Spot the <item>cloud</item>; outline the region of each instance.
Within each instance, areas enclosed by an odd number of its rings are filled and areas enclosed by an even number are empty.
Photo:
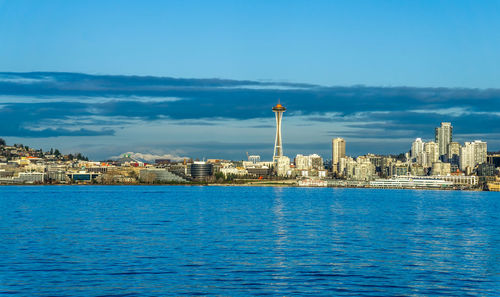
[[[4,136],[27,137],[32,138],[58,137],[65,136],[111,136],[115,134],[115,131],[110,129],[95,130],[83,129],[72,130],[66,129],[52,129],[52,128],[36,130],[32,129],[26,129],[20,128],[16,130],[6,131],[0,130],[1,135]]]
[[[156,154],[145,153],[133,152],[127,152],[119,155],[110,157],[110,159],[117,159],[121,158],[125,155],[130,155],[130,157],[137,160],[141,160],[150,162],[154,162],[157,159],[168,159],[174,161],[181,161],[185,159],[189,159],[189,157],[182,157],[175,154],[160,154],[162,155]]]
[[[236,127],[243,129],[273,129],[274,123],[271,107],[279,100],[287,107],[284,130],[292,125],[310,137],[316,135],[315,142],[322,138],[327,144],[331,136],[342,136],[354,139],[391,139],[395,142],[418,137],[432,139],[434,129],[441,121],[452,121],[457,140],[466,135],[474,135],[491,142],[500,131],[500,89],[381,87],[357,86],[332,87],[296,83],[241,81],[221,79],[185,79],[162,77],[93,75],[73,73],[35,72],[31,73],[0,73],[0,136],[37,137],[72,136],[76,137],[115,136],[121,131],[125,134],[132,129],[145,131],[151,123],[163,123],[165,131],[172,131],[177,142],[187,144],[193,131],[210,131],[211,126],[221,131]],[[230,139],[220,138],[221,146],[235,138],[233,133]],[[205,149],[220,152],[214,145]],[[125,141],[123,137],[115,141]]]

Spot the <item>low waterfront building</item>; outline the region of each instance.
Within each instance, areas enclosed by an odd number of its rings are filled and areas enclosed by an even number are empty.
[[[327,185],[327,181],[319,179],[316,179],[307,178],[299,180],[298,185],[302,187],[326,187]]]
[[[431,175],[449,175],[451,172],[451,164],[449,163],[444,163],[440,161],[436,162],[435,162],[432,164]]]
[[[454,185],[468,187],[476,187],[478,186],[478,182],[479,180],[477,176],[471,175],[473,176],[459,175],[439,175],[437,176],[424,176],[419,178],[423,178],[431,179],[435,178],[444,180],[452,182]]]
[[[403,176],[408,175],[408,164],[398,161],[390,167],[389,175],[393,176],[394,175],[399,176]]]
[[[47,178],[49,182],[62,183],[64,183],[68,181],[68,178],[66,174],[66,171],[62,170],[51,170],[47,172]]]
[[[184,182],[188,182],[187,180],[163,168],[149,168],[147,169],[143,169],[139,171],[139,180],[144,183],[167,182],[177,182],[181,183]]]
[[[262,177],[267,177],[271,175],[271,168],[267,167],[247,167],[246,169],[249,175],[259,178]]]
[[[40,183],[44,183],[46,177],[45,173],[37,172],[21,172],[16,176],[2,178],[0,178],[0,183],[9,184],[29,184]]]
[[[488,190],[491,191],[495,191],[500,192],[500,178],[497,177],[495,181],[489,182],[487,185]]]
[[[395,177],[388,179],[379,179],[370,182],[370,186],[374,187],[389,188],[449,188],[453,186],[453,182],[448,181],[438,178],[428,178],[412,176],[406,177]]]
[[[205,162],[204,162],[197,161],[190,165],[190,174],[193,178],[198,179],[203,179],[208,177],[212,175],[213,173],[213,165]]]
[[[84,171],[78,171],[80,172],[71,173],[67,173],[67,175],[71,181],[79,183],[84,183],[91,182],[101,175],[98,173],[92,173]]]
[[[222,167],[224,168],[220,168],[219,172],[223,173],[226,178],[229,175],[244,176],[248,174],[248,172],[245,168],[237,167]]]

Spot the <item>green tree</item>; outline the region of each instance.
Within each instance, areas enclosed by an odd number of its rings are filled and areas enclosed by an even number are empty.
[[[6,141],[4,139],[0,138],[0,146],[6,146]]]

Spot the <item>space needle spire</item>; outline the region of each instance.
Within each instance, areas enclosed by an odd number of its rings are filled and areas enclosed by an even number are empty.
[[[283,113],[287,109],[278,102],[278,104],[272,108],[273,112],[275,113],[276,119],[276,133],[274,150],[273,161],[275,161],[279,159],[279,158],[283,156],[282,138],[281,135],[281,126]]]

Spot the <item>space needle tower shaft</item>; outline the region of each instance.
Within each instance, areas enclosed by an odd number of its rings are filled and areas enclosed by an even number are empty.
[[[273,160],[275,161],[281,157],[283,156],[282,138],[282,134],[281,130],[283,113],[286,111],[286,108],[279,103],[271,109],[274,111],[276,118],[276,131],[275,142]]]

